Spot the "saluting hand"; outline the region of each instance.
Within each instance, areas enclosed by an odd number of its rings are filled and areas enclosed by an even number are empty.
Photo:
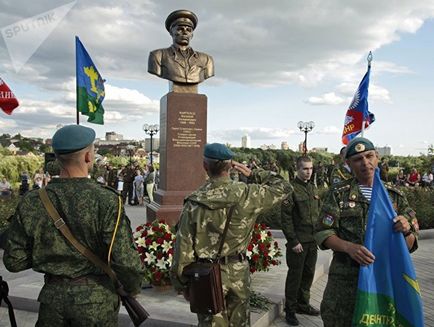
[[[233,168],[240,172],[241,173],[245,176],[247,177],[251,176],[252,172],[248,167],[240,163],[233,160],[231,162]]]

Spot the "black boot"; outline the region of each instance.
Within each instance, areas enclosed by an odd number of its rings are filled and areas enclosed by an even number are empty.
[[[286,313],[286,321],[289,325],[294,326],[298,326],[299,324],[299,322],[297,318],[296,317],[295,313]]]

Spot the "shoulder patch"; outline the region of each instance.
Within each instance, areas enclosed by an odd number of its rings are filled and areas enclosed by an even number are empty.
[[[335,220],[335,219],[332,215],[328,214],[326,214],[322,219],[323,226],[324,225],[330,227],[332,226]]]

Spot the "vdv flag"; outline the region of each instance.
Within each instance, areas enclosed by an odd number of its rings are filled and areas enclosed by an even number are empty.
[[[424,327],[423,310],[420,290],[412,262],[403,234],[393,231],[393,219],[396,215],[388,194],[380,179],[378,168],[375,175],[365,237],[365,246],[376,256],[373,264],[360,267],[356,305],[353,318],[353,326],[383,326]]]
[[[370,73],[371,67],[369,63],[368,69],[361,82],[346,113],[343,132],[342,137],[342,141],[345,145],[347,144],[362,131],[362,123],[364,122],[366,128],[376,120],[374,114],[370,113],[368,109],[368,93]]]
[[[104,124],[104,110],[102,104],[105,94],[104,81],[95,66],[86,50],[77,36],[76,39],[76,80],[77,102],[77,111],[89,117],[88,122],[99,124]]]
[[[17,107],[19,106],[18,100],[16,98],[14,94],[10,89],[6,83],[0,78],[0,109],[2,109],[6,114],[11,115],[13,110]]]

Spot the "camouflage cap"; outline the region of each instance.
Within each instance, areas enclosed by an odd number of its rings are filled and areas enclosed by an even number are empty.
[[[375,150],[375,147],[371,141],[365,138],[361,137],[357,137],[352,140],[349,143],[346,148],[346,153],[345,158],[348,158],[356,154],[372,150]]]
[[[57,130],[52,139],[52,143],[53,151],[58,154],[66,154],[76,152],[87,147],[94,142],[96,134],[94,130],[90,128],[79,125],[67,125]]]
[[[211,159],[222,160],[229,160],[233,158],[234,154],[228,147],[223,144],[217,143],[214,143],[210,144],[206,144],[204,152],[204,156]]]
[[[173,24],[176,23],[183,25],[192,26],[193,30],[197,27],[198,20],[197,16],[192,12],[188,10],[177,10],[173,12],[166,18],[165,24],[166,30],[170,32],[170,30]]]

